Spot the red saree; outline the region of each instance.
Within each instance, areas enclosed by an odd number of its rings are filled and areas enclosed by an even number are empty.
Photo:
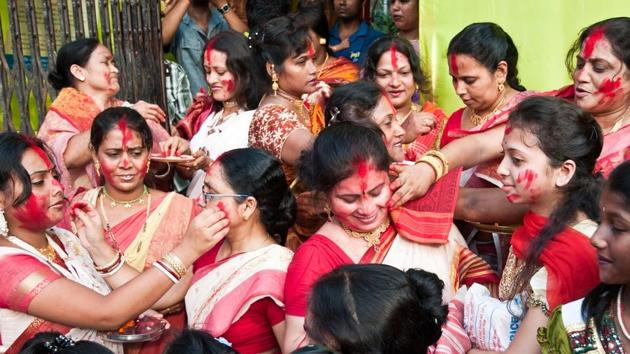
[[[441,135],[445,128],[448,120],[448,118],[442,109],[434,103],[427,100],[421,108],[421,112],[426,112],[434,114],[436,121],[436,128],[431,130],[428,134],[418,136],[415,141],[408,145],[405,150],[405,159],[411,161],[417,161],[424,153],[433,148],[439,148],[440,144],[439,143]]]
[[[547,285],[547,297],[550,312],[558,306],[583,297],[599,283],[598,262],[595,248],[591,245],[588,237],[573,228],[567,227],[547,243],[538,261],[546,268],[548,274]],[[517,258],[521,260],[526,258],[530,244],[538,235],[547,222],[548,218],[529,212],[523,218],[523,226],[517,229],[513,234],[511,240],[512,249]]]

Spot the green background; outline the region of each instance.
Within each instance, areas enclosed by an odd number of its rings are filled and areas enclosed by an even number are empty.
[[[526,88],[535,91],[555,89],[570,83],[570,78],[564,64],[567,51],[577,37],[580,30],[595,22],[611,17],[630,16],[630,0],[524,0],[520,1],[496,0],[420,0],[420,24],[421,50],[424,66],[430,75],[433,92],[436,100],[449,114],[463,104],[453,91],[447,65],[446,49],[451,38],[469,24],[476,22],[496,22],[512,37],[519,51],[519,77]]]

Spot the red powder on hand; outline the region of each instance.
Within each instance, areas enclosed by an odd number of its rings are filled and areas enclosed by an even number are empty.
[[[448,57],[449,65],[453,76],[457,76],[459,75],[458,72],[457,61],[456,54],[450,54]]]
[[[586,59],[590,58],[595,47],[599,41],[603,38],[604,34],[603,29],[601,28],[597,28],[587,37],[584,43],[582,55],[583,58]]]

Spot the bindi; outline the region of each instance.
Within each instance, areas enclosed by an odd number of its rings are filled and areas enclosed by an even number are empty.
[[[353,163],[356,173],[358,176],[360,180],[360,186],[362,194],[366,194],[367,192],[367,177],[368,173],[372,166],[365,161],[366,160],[360,159]]]
[[[585,40],[583,49],[582,54],[582,58],[586,59],[590,58],[596,46],[602,39],[604,35],[604,32],[602,28],[596,28]]]
[[[315,52],[314,47],[312,43],[310,43],[308,47],[308,54],[309,58],[314,59],[315,55]]]
[[[458,72],[457,61],[456,54],[449,54],[448,57],[449,66],[453,76],[457,76],[459,75]]]
[[[393,42],[390,48],[391,64],[394,71],[398,70],[398,65],[397,50]]]

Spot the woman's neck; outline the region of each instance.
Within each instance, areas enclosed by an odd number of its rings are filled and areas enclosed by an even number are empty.
[[[403,118],[407,117],[412,110],[412,107],[413,103],[410,98],[409,101],[403,105],[399,107],[393,107],[396,109],[396,113],[397,117],[402,118]]]
[[[33,231],[26,229],[22,227],[17,227],[15,228],[10,228],[9,235],[13,235],[37,249],[47,247],[48,243],[46,236],[46,230],[37,231]]]
[[[317,53],[314,59],[314,62],[318,70],[321,70],[323,65],[324,65],[328,57],[325,46],[322,46],[320,50]]]
[[[122,191],[113,187],[107,183],[103,187],[108,195],[114,200],[122,202],[127,201],[131,201],[141,197],[143,195],[145,186],[141,184],[130,191]]]
[[[596,114],[592,115],[601,128],[604,134],[607,134],[617,130],[627,124],[630,119],[630,103],[626,104],[628,105],[623,105],[618,108],[608,112]]]
[[[101,111],[111,107],[113,95],[99,91],[94,90],[85,85],[76,88],[85,95],[89,96],[100,109]]]
[[[406,39],[410,41],[418,40],[419,38],[419,33],[418,26],[417,26],[405,31],[399,31],[399,36]]]
[[[233,256],[233,255],[245,252],[255,251],[273,242],[273,241],[262,224],[253,221],[249,223],[241,225],[238,227],[230,230],[223,247],[224,247],[225,257]]]
[[[223,118],[224,118],[231,114],[238,112],[242,107],[235,103],[233,105],[231,104],[226,104],[226,102],[224,102],[223,107]]]

